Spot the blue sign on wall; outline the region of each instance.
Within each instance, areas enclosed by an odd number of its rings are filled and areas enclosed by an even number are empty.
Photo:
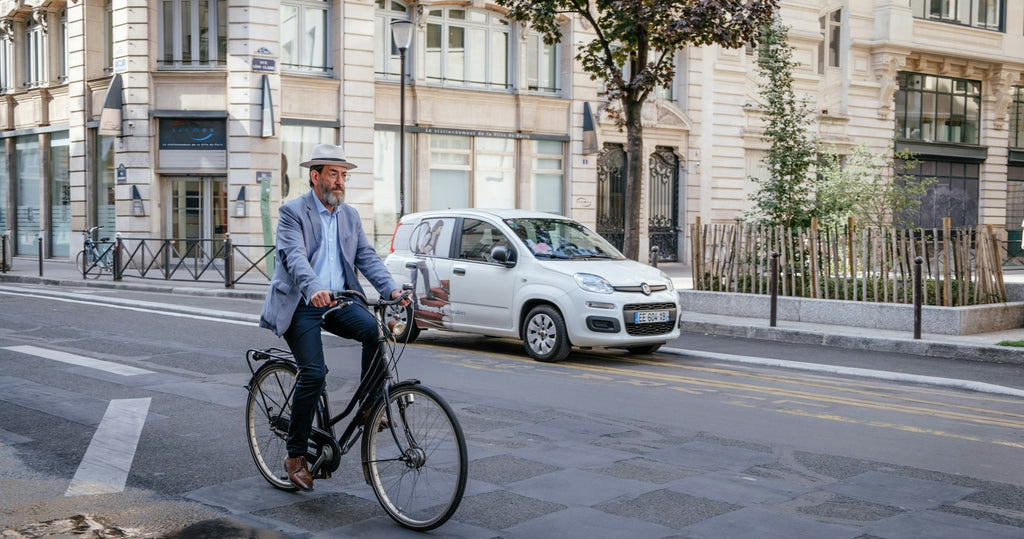
[[[226,150],[226,119],[185,119],[161,118],[159,129],[159,149],[164,150]]]
[[[276,71],[276,61],[271,58],[264,58],[254,57],[252,60],[252,71],[257,72],[267,72],[272,73]]]

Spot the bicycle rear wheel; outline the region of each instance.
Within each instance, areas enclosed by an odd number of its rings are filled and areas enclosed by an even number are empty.
[[[391,419],[398,442],[390,429],[376,427],[387,416],[383,403],[377,406],[372,415],[363,439],[363,459],[371,486],[384,509],[400,525],[418,531],[427,531],[438,527],[448,520],[459,506],[466,486],[468,463],[464,434],[449,405],[433,391],[419,384],[395,387],[390,393]]]
[[[285,362],[273,362],[265,365],[256,372],[250,385],[246,408],[246,428],[248,445],[255,463],[262,476],[274,487],[282,490],[293,491],[298,490],[289,480],[283,463],[288,454],[285,441],[290,423],[291,415],[292,396],[297,376],[297,369],[294,364]]]
[[[102,270],[99,265],[94,264],[89,252],[85,249],[83,249],[76,255],[76,267],[80,275],[96,278],[100,277]]]

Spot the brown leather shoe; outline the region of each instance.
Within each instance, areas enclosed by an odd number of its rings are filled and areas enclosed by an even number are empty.
[[[313,479],[308,469],[304,456],[297,457],[288,457],[285,461],[285,467],[290,481],[298,488],[305,491],[313,491]]]

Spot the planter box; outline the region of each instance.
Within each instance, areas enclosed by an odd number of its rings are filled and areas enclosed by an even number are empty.
[[[914,317],[913,305],[901,304],[785,297],[779,296],[777,306],[777,320],[892,330],[913,332]],[[922,306],[922,332],[949,335],[968,335],[1020,328],[1024,327],[1024,300],[1005,303],[963,307]],[[684,311],[700,313],[770,319],[770,296],[766,295],[688,290],[679,290],[681,306]]]

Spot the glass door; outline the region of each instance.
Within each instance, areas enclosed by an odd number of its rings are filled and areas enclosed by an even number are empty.
[[[169,229],[176,258],[197,258],[203,260],[218,258],[217,254],[221,246],[221,242],[211,240],[224,240],[227,232],[227,200],[226,183],[222,177],[171,177],[170,181],[169,206]]]

